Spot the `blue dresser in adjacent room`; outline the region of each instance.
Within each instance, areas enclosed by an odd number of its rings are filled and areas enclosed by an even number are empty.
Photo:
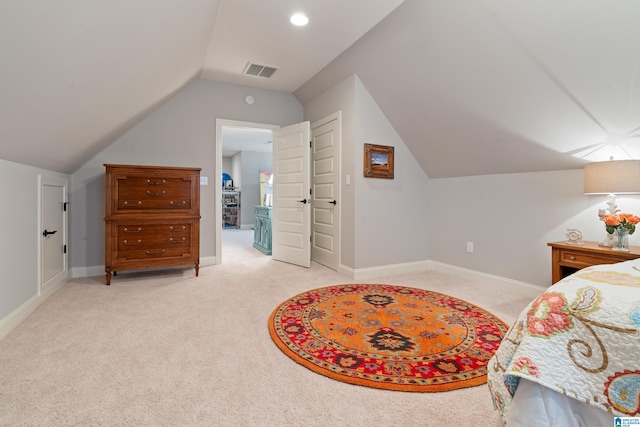
[[[272,207],[268,206],[255,206],[255,218],[254,241],[253,246],[268,256],[272,254],[272,236],[271,221]]]

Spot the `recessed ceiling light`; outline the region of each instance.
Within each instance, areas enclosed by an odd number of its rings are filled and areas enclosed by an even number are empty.
[[[292,15],[290,19],[291,23],[297,26],[304,26],[308,24],[309,20],[306,15],[305,15],[301,13],[297,13],[293,15]]]

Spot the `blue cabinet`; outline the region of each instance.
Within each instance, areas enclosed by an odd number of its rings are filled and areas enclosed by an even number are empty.
[[[254,241],[253,246],[265,254],[270,256],[272,253],[272,239],[271,220],[272,208],[267,206],[255,206],[255,216]]]

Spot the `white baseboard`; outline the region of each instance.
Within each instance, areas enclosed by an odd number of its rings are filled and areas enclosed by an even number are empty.
[[[31,314],[45,301],[67,283],[67,280],[62,280],[57,283],[51,285],[46,288],[39,294],[32,297],[5,317],[0,320],[0,341]]]
[[[429,269],[446,273],[455,276],[481,283],[484,286],[490,286],[495,290],[512,291],[515,289],[525,297],[535,298],[547,289],[539,286],[503,277],[464,268],[442,263],[435,261],[429,261]]]
[[[105,276],[105,269],[104,264],[100,266],[73,267],[70,270],[70,278],[77,278],[99,276]]]
[[[477,271],[459,267],[430,260],[422,261],[381,266],[358,269],[354,269],[340,264],[339,273],[354,280],[360,281],[384,276],[394,274],[407,273],[424,270],[430,270],[439,271],[454,276],[481,283],[484,286],[489,286],[496,290],[509,291],[517,290],[524,297],[535,298],[541,294],[546,288],[541,287],[531,284]]]
[[[388,275],[412,272],[424,270],[429,270],[429,261],[419,261],[413,262],[387,265],[357,269],[354,269],[340,264],[339,273],[348,277],[354,280],[365,280]]]

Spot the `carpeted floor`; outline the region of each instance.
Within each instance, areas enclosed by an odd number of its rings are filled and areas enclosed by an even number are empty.
[[[252,231],[225,230],[223,240],[223,264],[201,268],[198,279],[191,269],[119,274],[107,288],[102,277],[73,279],[0,343],[0,426],[89,425],[104,426],[371,426],[392,425],[415,426],[494,426],[496,418],[486,385],[441,393],[422,394],[380,390],[340,382],[321,376],[293,362],[272,343],[266,324],[272,309],[290,296],[315,288],[349,282],[345,277],[314,263],[309,270],[277,262],[251,247]],[[491,312],[510,324],[530,300],[516,293],[488,292],[486,287],[440,273],[428,271],[382,277],[368,282],[385,283],[428,289],[462,298]]]

